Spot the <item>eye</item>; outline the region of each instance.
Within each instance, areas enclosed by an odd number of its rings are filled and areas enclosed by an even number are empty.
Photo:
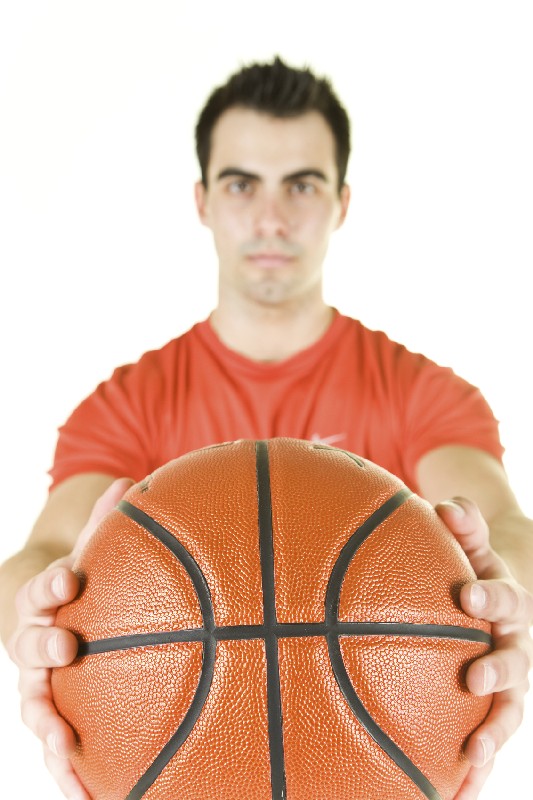
[[[230,194],[237,195],[250,194],[253,188],[252,184],[249,180],[243,179],[234,179],[227,184],[227,190]]]
[[[290,193],[294,195],[313,195],[316,191],[316,187],[313,183],[306,181],[300,181],[293,182],[290,186]]]

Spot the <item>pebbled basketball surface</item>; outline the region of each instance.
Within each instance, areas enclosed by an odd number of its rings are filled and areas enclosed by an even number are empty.
[[[241,441],[195,451],[172,462],[130,489],[118,507],[103,521],[75,566],[85,585],[78,599],[60,611],[57,623],[74,631],[81,641],[78,660],[52,674],[55,705],[76,731],[80,742],[72,763],[94,800],[386,800],[452,800],[469,768],[461,750],[470,732],[485,718],[491,699],[470,694],[463,683],[466,666],[490,648],[489,626],[466,616],[456,603],[460,586],[475,577],[463,553],[432,508],[391,475],[370,462],[340,450],[293,439],[277,439],[261,442]]]

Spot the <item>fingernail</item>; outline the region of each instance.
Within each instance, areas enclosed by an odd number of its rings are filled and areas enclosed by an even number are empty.
[[[494,669],[490,665],[486,664],[483,667],[483,690],[484,694],[490,693],[493,689],[496,683],[497,675]]]
[[[50,733],[47,738],[46,741],[48,747],[55,755],[59,756],[58,747],[58,739],[57,734]]]
[[[482,586],[478,584],[473,584],[471,588],[470,595],[470,599],[473,609],[477,611],[481,611],[486,605],[487,597],[486,592]]]
[[[46,644],[47,653],[52,661],[58,664],[62,663],[61,662],[61,657],[59,651],[59,635],[54,633],[48,640]]]
[[[493,756],[495,751],[495,745],[493,741],[489,738],[481,738],[481,742],[483,750],[483,754],[484,760],[483,765],[487,763]]]
[[[65,579],[63,574],[59,573],[52,581],[51,587],[54,594],[58,599],[62,600],[66,599],[66,594]]]
[[[451,510],[458,516],[465,516],[466,513],[464,508],[456,502],[452,500],[445,500],[440,503],[439,506],[444,506]]]

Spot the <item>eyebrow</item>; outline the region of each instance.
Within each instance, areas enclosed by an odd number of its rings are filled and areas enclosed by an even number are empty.
[[[326,183],[330,182],[325,173],[320,170],[313,168],[309,168],[290,173],[282,178],[282,183],[290,183],[306,177],[314,177]],[[246,171],[237,167],[229,167],[220,171],[217,176],[217,180],[221,180],[228,177],[237,177],[251,180],[260,181],[261,177],[257,174]]]

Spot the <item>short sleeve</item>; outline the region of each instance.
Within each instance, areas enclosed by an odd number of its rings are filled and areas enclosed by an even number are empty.
[[[152,465],[151,455],[153,434],[147,409],[146,392],[143,388],[137,365],[126,365],[116,369],[110,379],[102,383],[78,406],[60,429],[52,468],[49,472],[52,479],[51,489],[72,475],[87,472],[101,472],[118,478],[126,476],[140,481],[150,470]]]
[[[414,478],[416,464],[424,454],[439,447],[447,445],[458,445],[474,447],[489,453],[501,461],[504,452],[499,435],[499,425],[487,401],[479,389],[457,375],[449,368],[440,366],[422,356],[416,356],[416,374],[412,379],[408,393],[404,397],[403,448],[406,470]]]

